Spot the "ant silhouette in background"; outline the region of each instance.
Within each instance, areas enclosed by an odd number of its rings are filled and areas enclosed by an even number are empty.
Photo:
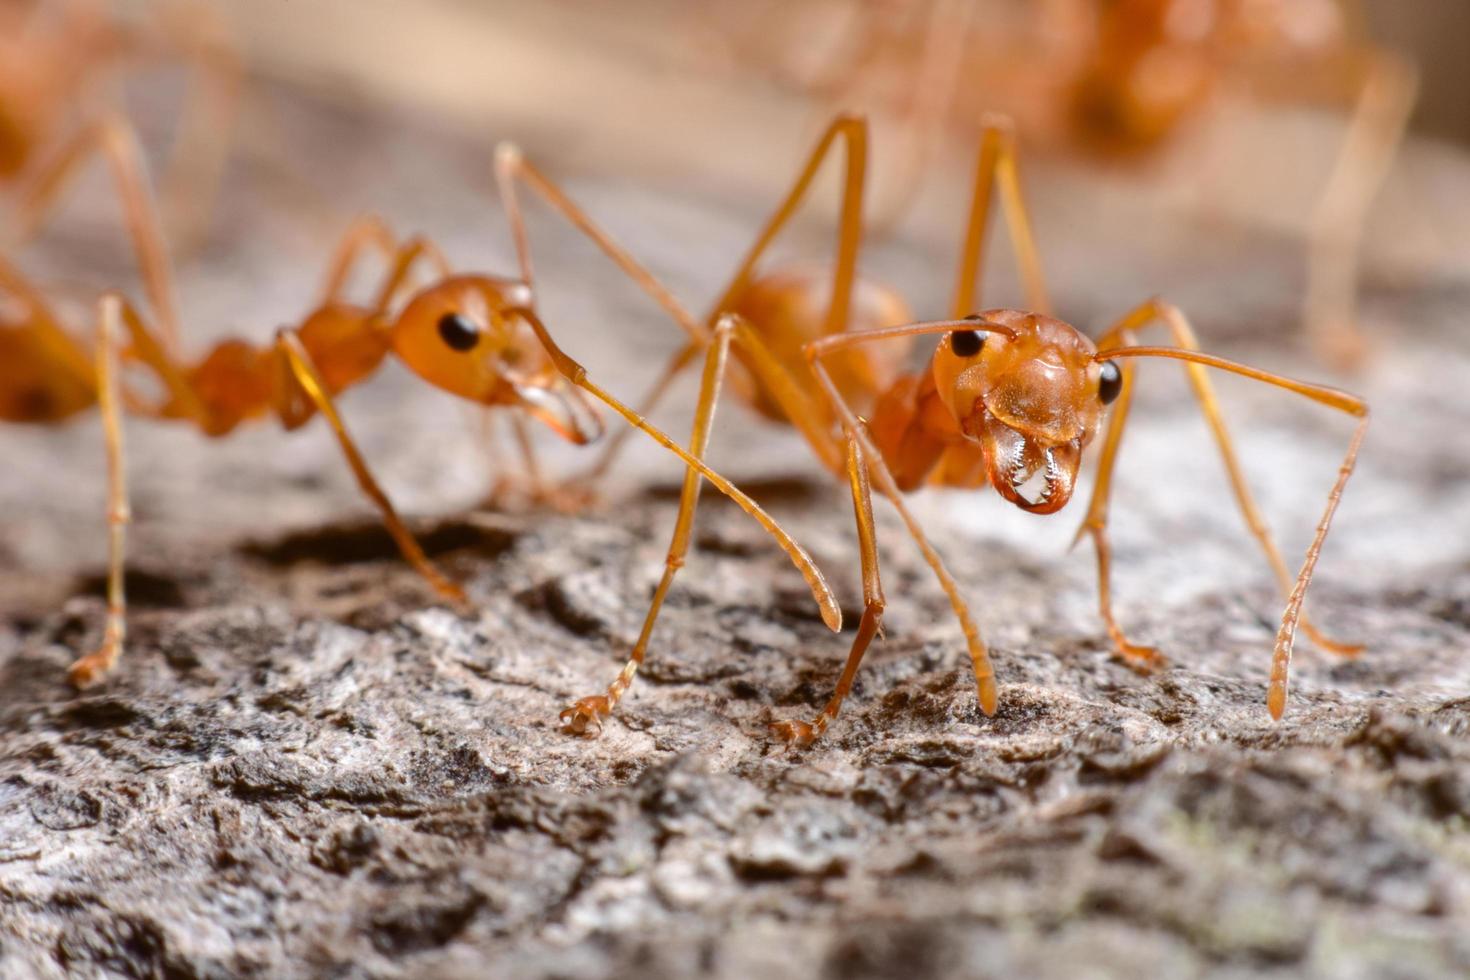
[[[1417,74],[1411,62],[1374,42],[1355,0],[860,0],[751,9],[740,4],[739,22],[725,25],[719,36],[742,62],[767,71],[831,109],[861,106],[903,122],[905,135],[884,186],[903,202],[918,188],[950,134],[974,139],[991,113],[1005,113],[1024,125],[1027,139],[1102,164],[1143,163],[1190,137],[1199,142],[1203,123],[1223,119],[1230,104],[1294,109],[1323,107],[1341,115],[1346,123],[1330,172],[1324,175],[1310,220],[1302,315],[1306,335],[1330,364],[1347,368],[1360,367],[1368,349],[1357,320],[1359,262],[1369,209],[1391,166],[1417,97]],[[1200,146],[1184,157],[1188,181],[1208,194],[1220,165]],[[780,28],[804,13],[800,31]],[[883,214],[899,210],[884,192]],[[1269,144],[1257,152],[1279,154]]]
[[[52,199],[95,153],[107,153],[116,143],[108,131],[119,110],[109,107],[117,80],[157,64],[180,64],[191,72],[163,186],[164,224],[176,249],[191,249],[202,237],[225,163],[242,97],[242,69],[222,27],[207,4],[187,3],[151,5],[143,18],[124,19],[93,0],[62,0],[30,3],[23,0],[0,0],[0,182],[22,189],[21,207],[4,222],[3,239],[11,249],[35,233]]]

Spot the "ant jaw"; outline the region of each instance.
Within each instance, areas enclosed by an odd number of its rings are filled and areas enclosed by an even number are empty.
[[[520,406],[532,416],[545,424],[565,440],[577,445],[586,445],[598,441],[606,431],[603,420],[592,403],[579,389],[563,379],[558,378],[547,384],[519,384],[512,382],[512,388]]]
[[[982,426],[980,439],[985,456],[989,481],[1003,498],[1026,512],[1043,515],[1058,512],[1070,501],[1081,459],[1081,439],[1044,447],[1021,433],[991,418],[987,418]]]

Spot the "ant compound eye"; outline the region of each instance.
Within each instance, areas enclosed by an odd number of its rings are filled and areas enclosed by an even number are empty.
[[[976,331],[955,331],[950,334],[951,348],[954,354],[963,358],[973,357],[979,354],[983,346],[984,340],[984,335]]]
[[[458,312],[451,312],[443,315],[437,322],[437,329],[442,340],[452,349],[463,352],[473,349],[480,339],[480,328],[469,318]]]
[[[1110,404],[1117,399],[1122,390],[1122,374],[1117,364],[1111,361],[1106,361],[1102,363],[1099,381],[1099,398],[1103,404]]]

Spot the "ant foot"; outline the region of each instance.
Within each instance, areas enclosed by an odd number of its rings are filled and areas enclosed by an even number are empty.
[[[789,746],[806,746],[811,744],[816,738],[818,734],[814,726],[808,723],[799,721],[785,721],[773,723],[769,726],[773,733],[780,738]]]
[[[567,731],[572,734],[594,738],[600,737],[602,730],[602,721],[612,714],[613,704],[605,694],[581,698],[560,713],[559,719]]]
[[[1148,674],[1164,669],[1168,666],[1168,659],[1155,648],[1136,645],[1125,642],[1118,647],[1117,652],[1126,665],[1138,672]]]
[[[1353,644],[1334,641],[1322,642],[1318,640],[1317,645],[1332,655],[1345,660],[1353,660],[1358,658],[1367,647],[1362,644]]]
[[[95,652],[80,658],[73,663],[68,671],[70,681],[77,689],[84,689],[98,682],[113,666],[117,658],[118,651],[115,645],[108,644]]]

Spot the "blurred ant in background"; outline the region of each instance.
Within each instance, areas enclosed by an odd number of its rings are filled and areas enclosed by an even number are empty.
[[[87,338],[68,330],[41,291],[7,260],[0,262],[0,377],[0,421],[60,424],[95,406],[102,412],[108,467],[109,570],[107,623],[100,647],[75,661],[69,674],[78,687],[93,683],[115,665],[125,637],[124,534],[129,518],[122,423],[124,412],[153,419],[185,421],[211,437],[226,437],[242,424],[274,417],[287,431],[299,428],[319,413],[330,426],[365,495],[372,500],[402,554],[442,597],[463,605],[466,593],[431,563],[372,475],[334,403],[335,395],[367,380],[391,354],[428,384],[477,405],[511,414],[519,433],[524,420],[537,420],[571,443],[590,444],[604,432],[594,402],[605,404],[730,496],[771,533],[806,578],[829,623],[840,626],[839,608],[818,571],[803,550],[748,497],[594,383],[583,368],[555,343],[537,313],[530,257],[518,210],[508,208],[522,269],[519,278],[454,272],[434,244],[419,237],[400,242],[379,219],[361,218],[345,234],[329,260],[323,293],[311,311],[265,346],[236,338],[217,343],[198,361],[184,361],[171,340],[179,334],[171,266],[136,137],[124,121],[108,116],[97,124],[97,139],[122,200],[132,245],[141,266],[148,303],[142,309],[114,290],[98,302],[95,331]],[[362,305],[342,295],[361,257],[376,250],[388,263],[373,301]],[[127,385],[119,373],[123,363],[145,367],[162,387],[163,397],[151,400]],[[427,262],[432,281],[412,290],[410,276]]]
[[[117,90],[122,79],[155,65],[180,64],[192,70],[179,118],[168,171],[162,185],[165,221],[176,250],[190,250],[203,236],[228,151],[241,96],[241,70],[223,27],[203,3],[149,4],[137,20],[124,20],[101,0],[0,0],[0,183],[25,189],[16,213],[6,219],[0,238],[12,247],[33,235],[52,199],[91,156],[114,148],[103,117],[121,112]]]
[[[1366,433],[1368,407],[1354,396],[1203,353],[1183,312],[1161,299],[1147,300],[1113,323],[1096,343],[1052,314],[1029,216],[1022,199],[1013,132],[1007,120],[986,120],[948,319],[915,323],[902,296],[858,275],[868,142],[865,120],[841,116],[830,125],[704,320],[695,317],[646,274],[637,280],[694,340],[675,355],[641,409],[649,412],[702,346],[706,356],[689,452],[704,456],[732,346],[737,357],[736,390],[760,415],[796,427],[823,466],[849,485],[856,517],[865,609],[834,695],[815,720],[778,722],[774,731],[788,742],[810,743],[834,720],[871,640],[880,633],[884,608],[870,484],[891,501],[949,599],[969,646],[981,710],[992,715],[999,699],[988,651],[961,591],[902,497],[925,486],[994,490],[1029,514],[1055,514],[1070,501],[1085,447],[1101,432],[1105,436],[1093,496],[1077,537],[1090,536],[1096,546],[1101,617],[1119,659],[1146,671],[1164,663],[1159,652],[1130,642],[1112,612],[1108,514],[1112,473],[1131,402],[1135,357],[1183,360],[1191,387],[1211,430],[1242,516],[1267,559],[1288,602],[1276,638],[1267,702],[1275,719],[1284,712],[1290,658],[1299,626],[1322,648],[1349,657],[1361,649],[1330,640],[1304,618],[1303,603],[1323,542]],[[1205,367],[1279,386],[1358,420],[1300,573],[1293,579],[1254,501]],[[758,269],[761,258],[801,204],[825,158],[839,144],[846,148],[835,262],[830,270],[805,268]],[[560,715],[574,733],[596,734],[625,693],[645,658],[663,599],[689,548],[701,480],[691,469],[683,484],[679,515],[664,572],[632,654],[606,692],[577,700]],[[978,290],[993,191],[998,190],[1027,297],[1028,309],[980,309]],[[505,178],[518,174],[554,205],[566,210],[566,200],[537,173],[519,165],[501,168]],[[914,336],[943,335],[923,371],[905,369]],[[1137,346],[1137,334],[1152,326],[1164,327],[1175,347]],[[588,231],[615,259],[624,254],[601,230]]]
[[[1409,62],[1371,42],[1362,14],[1351,0],[881,0],[778,5],[726,18],[718,24],[734,56],[808,92],[831,109],[857,107],[906,121],[908,133],[888,184],[911,194],[949,132],[974,139],[988,110],[1015,117],[1029,142],[1078,150],[1088,157],[1127,161],[1153,156],[1220,113],[1232,95],[1258,105],[1334,107],[1349,115],[1348,128],[1312,213],[1303,319],[1308,336],[1324,357],[1341,368],[1359,365],[1366,349],[1357,325],[1358,261],[1369,206],[1387,175],[1415,101],[1416,74]],[[1189,180],[1198,181],[1209,162],[1194,156]]]

